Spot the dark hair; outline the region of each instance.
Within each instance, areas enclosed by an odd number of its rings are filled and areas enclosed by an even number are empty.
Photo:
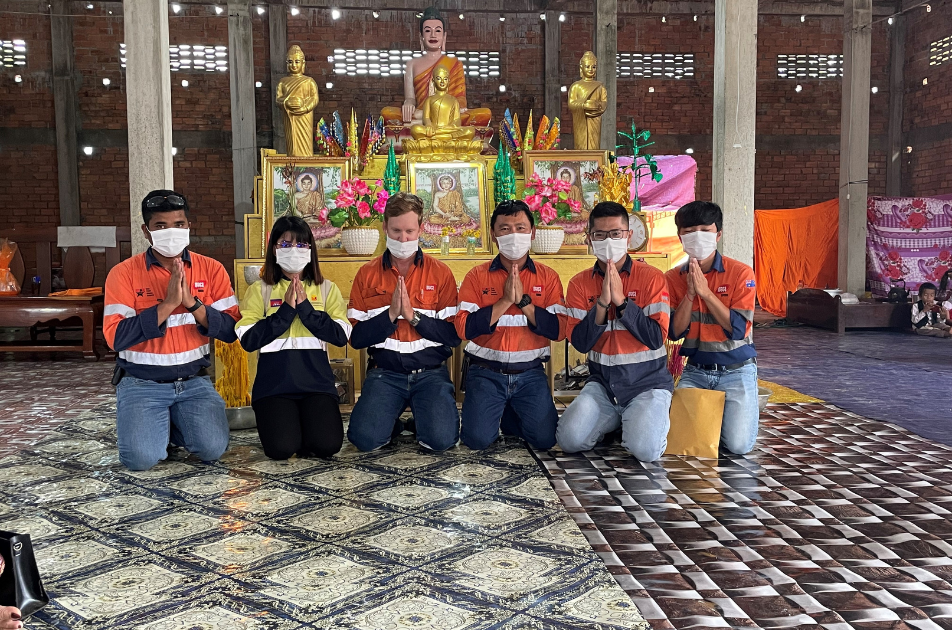
[[[271,230],[268,245],[265,254],[265,262],[262,274],[263,281],[267,284],[274,285],[280,283],[284,272],[277,263],[275,251],[278,242],[285,232],[291,232],[297,242],[305,242],[310,245],[311,257],[311,263],[302,270],[301,275],[302,282],[307,281],[317,284],[323,282],[323,277],[319,267],[316,244],[309,226],[302,218],[293,216],[285,216],[276,220]]]
[[[423,201],[417,196],[411,193],[405,192],[398,192],[387,200],[386,206],[383,216],[384,221],[413,212],[417,215],[419,220],[422,222],[423,206]]]
[[[933,283],[929,282],[925,282],[920,285],[917,293],[921,296],[924,290],[931,290],[937,293],[937,288]]]
[[[595,204],[589,216],[588,227],[590,231],[593,229],[595,219],[617,217],[623,218],[628,222],[628,212],[624,206],[616,202],[606,201]]]
[[[675,215],[675,222],[678,230],[698,226],[715,224],[717,231],[722,231],[723,215],[721,208],[716,203],[707,201],[695,201],[687,204],[678,209]]]
[[[941,278],[939,286],[939,292],[945,293],[948,287],[949,280],[952,275],[952,269],[945,272]]]
[[[141,211],[144,224],[148,226],[150,221],[154,214],[165,212],[171,212],[180,210],[184,211],[187,218],[189,213],[189,208],[187,200],[184,195],[172,190],[153,190],[146,195],[142,200],[141,205]],[[180,197],[184,202],[184,207],[179,207],[169,203],[167,199],[161,205],[153,207],[147,207],[147,201],[156,197],[168,197],[174,195]]]
[[[424,22],[431,20],[439,20],[443,27],[445,33],[446,29],[446,24],[445,20],[440,13],[438,8],[434,6],[430,6],[423,11],[420,19],[419,26],[420,34],[423,35]]]
[[[521,212],[525,213],[529,219],[530,227],[534,227],[534,218],[530,208],[524,201],[518,200],[507,200],[498,204],[491,217],[490,226],[493,230],[498,216],[513,216]]]

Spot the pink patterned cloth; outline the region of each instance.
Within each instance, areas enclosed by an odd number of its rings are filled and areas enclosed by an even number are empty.
[[[867,279],[871,293],[884,296],[889,290],[891,279],[904,279],[908,290],[916,291],[923,282],[939,283],[943,274],[952,267],[952,200],[940,198],[903,198],[869,197],[867,208]]]

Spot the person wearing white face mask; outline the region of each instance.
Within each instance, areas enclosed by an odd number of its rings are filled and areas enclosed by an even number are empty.
[[[367,348],[370,365],[348,427],[348,439],[361,451],[370,451],[382,447],[404,428],[398,419],[408,406],[412,412],[417,441],[427,449],[442,451],[456,445],[459,434],[459,417],[455,397],[455,389],[445,363],[460,341],[453,324],[457,311],[457,287],[452,271],[442,262],[422,252],[418,243],[424,205],[418,196],[400,192],[388,199],[384,214],[384,227],[388,250],[361,267],[354,280],[347,314],[354,325],[350,344],[356,349]]]
[[[461,440],[471,449],[484,450],[498,438],[501,422],[505,431],[523,437],[533,448],[548,449],[555,445],[555,429],[558,418],[543,365],[550,357],[550,342],[563,339],[564,316],[563,293],[560,277],[552,269],[532,260],[528,255],[534,232],[534,218],[528,205],[522,201],[504,201],[497,206],[491,218],[492,239],[501,253],[494,260],[475,267],[467,273],[460,290],[460,309],[455,322],[457,333],[470,342],[464,347],[468,366],[465,379],[466,393],[461,420]]]
[[[132,470],[147,470],[167,457],[168,443],[184,447],[205,462],[217,460],[228,446],[229,434],[224,402],[205,373],[209,364],[210,339],[217,338],[229,343],[235,341],[235,322],[240,316],[228,274],[218,261],[189,251],[188,203],[184,196],[169,189],[150,192],[142,201],[143,233],[152,246],[146,252],[125,260],[110,271],[105,288],[103,333],[109,346],[118,352],[114,379],[117,395],[117,438],[120,461]]]
[[[688,360],[677,388],[700,388],[725,392],[725,400],[720,444],[734,454],[748,454],[756,442],[759,420],[757,368],[752,332],[756,293],[755,273],[748,265],[720,254],[715,248],[721,237],[722,211],[716,203],[696,200],[680,208],[674,216],[681,242],[689,258],[688,263],[667,272],[666,277],[675,313],[671,320],[670,335],[672,339],[685,339],[679,353]]]
[[[569,283],[566,299],[566,331],[573,346],[581,352],[587,352],[590,376],[582,390],[559,420],[556,438],[563,451],[573,453],[591,450],[606,435],[621,428],[623,446],[638,459],[645,462],[658,460],[666,448],[673,380],[667,366],[666,342],[670,315],[667,287],[662,272],[642,262],[633,261],[626,251],[630,236],[628,211],[621,205],[613,202],[601,202],[595,206],[589,217],[588,239],[598,260],[593,269],[580,272]]]
[[[237,335],[245,351],[259,351],[257,370],[252,392],[252,401],[258,433],[265,453],[271,459],[284,460],[294,455],[327,458],[340,451],[343,440],[343,427],[335,378],[328,359],[327,344],[344,347],[352,330],[346,315],[345,302],[337,286],[321,276],[314,239],[308,224],[300,217],[281,217],[273,224],[260,280],[246,289],[241,305],[241,319],[237,325]]]

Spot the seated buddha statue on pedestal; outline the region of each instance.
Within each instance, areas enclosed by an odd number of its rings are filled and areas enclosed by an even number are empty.
[[[462,62],[458,59],[444,54],[446,42],[446,24],[437,7],[429,7],[424,11],[420,20],[420,43],[423,55],[407,62],[404,79],[404,101],[402,107],[386,107],[381,111],[389,131],[402,126],[407,132],[412,124],[420,124],[424,117],[424,104],[429,97],[435,94],[433,79],[435,72],[439,69],[446,71],[447,81],[446,92],[457,100],[459,107],[459,124],[464,127],[488,128],[491,123],[491,111],[487,108],[467,109],[465,72]],[[410,133],[402,132],[399,136],[406,137]]]
[[[433,73],[432,82],[435,92],[426,98],[421,109],[422,113],[422,122],[410,126],[411,139],[404,140],[403,147],[405,153],[464,159],[478,155],[482,149],[482,141],[474,140],[475,128],[461,125],[460,107],[457,99],[447,91],[449,80],[449,72],[444,68],[436,68]]]

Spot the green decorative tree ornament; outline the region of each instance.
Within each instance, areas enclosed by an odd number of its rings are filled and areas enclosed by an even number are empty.
[[[631,126],[631,133],[620,132],[618,134],[630,142],[631,155],[633,160],[631,166],[635,188],[633,203],[633,212],[641,212],[641,202],[639,194],[639,185],[641,177],[649,174],[655,182],[660,182],[663,177],[653,155],[647,153],[641,156],[641,150],[656,143],[652,142],[647,142],[651,135],[650,131],[646,130],[638,131],[633,120]],[[615,149],[629,149],[629,145],[619,144]],[[639,158],[643,159],[643,163],[639,163]]]
[[[394,145],[392,141],[389,147],[388,158],[384,174],[384,187],[391,196],[400,191],[400,168],[395,156]]]
[[[503,201],[515,199],[516,195],[516,176],[512,167],[508,150],[504,144],[500,142],[500,152],[497,157],[494,172],[494,200],[497,205]]]

